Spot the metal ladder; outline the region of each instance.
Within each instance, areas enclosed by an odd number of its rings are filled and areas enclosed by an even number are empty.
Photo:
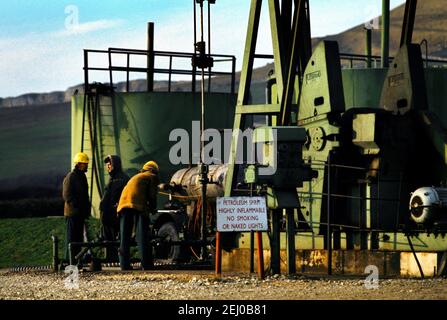
[[[113,89],[109,86],[98,83],[90,84],[85,96],[83,116],[82,145],[81,149],[91,158],[91,169],[87,173],[87,178],[90,183],[90,201],[92,201],[93,193],[93,187],[95,183],[100,197],[101,197],[105,186],[104,177],[107,173],[104,167],[102,173],[100,170],[102,162],[107,155],[114,154],[119,154],[119,138],[116,131],[117,125]]]

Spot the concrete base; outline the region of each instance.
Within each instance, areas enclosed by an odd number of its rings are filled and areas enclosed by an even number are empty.
[[[438,253],[427,253],[415,253],[418,259],[425,277],[433,277],[437,275],[438,271]],[[420,272],[416,261],[413,254],[409,252],[402,252],[400,261],[401,269],[401,276],[421,277]]]
[[[393,277],[397,276],[412,277],[421,277],[419,269],[412,253],[410,252],[402,252],[339,250],[332,251],[332,269],[334,275],[365,275],[365,267],[372,266],[377,267],[380,277]],[[322,274],[327,274],[327,250],[296,250],[296,267],[297,273]],[[249,249],[242,248],[240,249],[234,249],[230,252],[222,252],[222,271],[227,272],[249,272],[250,253]],[[416,253],[425,277],[432,277],[437,274],[438,258],[438,253]],[[270,250],[264,250],[264,268],[267,275],[270,270]],[[285,250],[281,250],[281,273],[287,273],[287,259]],[[257,271],[257,250],[255,250],[255,271]]]

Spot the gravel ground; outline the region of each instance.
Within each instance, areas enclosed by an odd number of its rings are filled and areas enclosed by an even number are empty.
[[[358,277],[337,277],[298,276],[290,277],[279,275],[260,280],[256,277],[245,274],[223,274],[223,278],[216,278],[213,272],[207,271],[131,271],[125,272],[110,270],[98,273],[84,272],[79,273],[79,289],[70,289],[65,286],[66,274],[43,271],[11,272],[6,271],[0,272],[0,299],[11,300],[30,299],[43,300],[94,300],[98,299],[155,300],[305,300],[326,299],[330,300],[373,299],[399,300],[404,299],[447,299],[447,279],[381,279],[377,289],[366,289],[364,278]]]

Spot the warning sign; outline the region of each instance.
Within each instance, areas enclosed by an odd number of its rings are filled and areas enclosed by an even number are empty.
[[[219,197],[216,202],[217,210],[217,230],[220,232],[226,232],[259,231],[264,231],[268,230],[267,217],[267,209],[265,199],[264,197]]]

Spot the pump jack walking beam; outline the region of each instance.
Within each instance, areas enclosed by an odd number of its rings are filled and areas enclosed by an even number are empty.
[[[235,115],[234,129],[225,187],[225,196],[232,196],[237,185],[240,168],[236,163],[238,156],[237,152],[241,143],[239,138],[240,132],[246,128],[246,120],[248,115],[268,115],[270,124],[274,126],[291,126],[292,101],[298,74],[298,86],[301,86],[301,79],[311,54],[310,23],[309,24],[308,0],[281,0],[281,8],[278,0],[268,0],[273,52],[275,69],[276,97],[272,97],[272,103],[261,105],[248,105],[248,100],[259,26],[259,19],[261,11],[262,0],[252,0],[249,19],[240,84]],[[271,242],[271,262],[272,274],[280,273],[280,248],[279,241],[280,237],[279,222],[283,209],[270,210],[272,220],[273,238]],[[294,242],[290,240],[295,237],[294,220],[293,210],[289,210],[288,215],[288,273],[295,273],[295,249]],[[258,254],[262,252],[260,241],[260,233],[257,233],[258,239]],[[261,278],[264,272],[260,271]]]
[[[290,59],[288,62],[287,79],[286,77],[285,88],[282,93],[282,97],[280,99],[280,124],[284,126],[286,125],[290,125],[291,107],[296,75],[299,69],[303,72],[306,65],[310,57],[310,53],[311,47],[305,42],[309,42],[310,36],[307,32],[306,24],[303,20],[308,20],[305,11],[305,5],[307,1],[303,0],[296,0],[295,5],[291,38],[291,46],[289,55]],[[297,54],[300,52],[301,47],[301,55]],[[300,69],[298,63],[300,63],[301,67]],[[300,76],[301,79],[302,72]]]

